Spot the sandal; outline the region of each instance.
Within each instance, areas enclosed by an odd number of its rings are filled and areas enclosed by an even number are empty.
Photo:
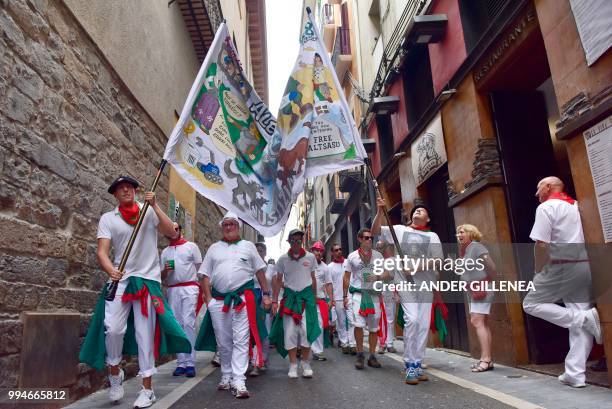
[[[494,366],[492,362],[493,361],[484,361],[480,360],[476,365],[477,366],[472,366],[471,371],[476,373],[477,372],[485,372],[490,370],[494,370]],[[486,367],[482,365],[480,364],[486,364]]]

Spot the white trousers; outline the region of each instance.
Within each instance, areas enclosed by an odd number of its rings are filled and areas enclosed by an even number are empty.
[[[351,307],[352,318],[354,327],[365,328],[369,332],[377,332],[380,328],[380,317],[381,313],[379,296],[375,295],[371,295],[374,306],[375,314],[365,317],[359,314],[359,310],[362,295],[359,293],[353,293],[350,298],[352,306]]]
[[[263,340],[262,345],[264,363],[268,362],[269,354],[270,345],[268,337]],[[268,334],[270,333],[272,324],[272,316],[268,312],[265,316],[265,324]],[[257,348],[253,347],[253,352],[252,363],[254,366],[258,359],[258,352]]]
[[[395,336],[395,325],[396,303],[392,297],[385,296],[384,301],[386,317],[386,322],[387,334],[386,347],[392,347]]]
[[[528,314],[542,319],[569,330],[569,340],[570,348],[565,360],[565,373],[580,383],[586,380],[586,362],[592,347],[593,339],[592,335],[582,328],[585,318],[585,311],[592,308],[592,304],[588,302],[590,289],[590,273],[588,269],[588,263],[581,263],[568,271],[564,271],[554,266],[548,271],[536,274],[533,281],[536,291],[532,291],[527,294],[523,302],[523,309]],[[550,301],[559,296],[559,300],[564,302],[565,308]]]
[[[192,351],[190,354],[182,353],[177,353],[177,366],[183,368],[195,366],[195,351],[193,347],[196,337],[195,325],[196,317],[196,308],[199,288],[195,286],[188,286],[184,287],[169,287],[167,292],[169,305],[175,316],[178,322],[183,329],[192,346]]]
[[[342,300],[336,300],[335,304],[336,322],[336,328],[340,342],[342,346],[346,346],[355,347],[356,343],[354,336],[354,327],[352,324],[352,319],[350,319],[350,302],[349,305],[349,310],[345,309],[344,305]]]
[[[306,311],[304,314],[300,322],[300,324],[296,324],[291,316],[287,315],[282,316],[283,321],[285,349],[290,350],[298,347],[299,346],[307,348],[311,346],[307,338],[306,323]]]
[[[149,377],[156,373],[154,351],[154,336],[156,320],[156,313],[149,296],[147,301],[148,305],[148,317],[142,316],[140,301],[127,302],[123,303],[121,299],[129,280],[122,280],[119,283],[114,301],[105,301],[105,311],[104,324],[105,328],[106,364],[113,366],[118,365],[122,359],[123,340],[127,329],[127,322],[131,308],[134,314],[135,335],[138,348],[139,376],[144,378]]]
[[[321,328],[321,333],[319,337],[311,344],[312,352],[316,354],[320,354],[323,353],[324,349],[324,338],[325,334],[323,328],[323,323],[322,318],[318,304],[317,305],[317,312],[319,328]]]
[[[423,360],[425,356],[429,326],[430,328],[432,302],[415,302],[413,303],[401,303],[403,309],[405,322],[403,338],[404,342],[404,352],[403,357],[405,362],[415,363]]]
[[[249,342],[250,332],[246,306],[237,312],[232,306],[228,312],[222,312],[223,300],[212,299],[207,306],[210,313],[215,334],[221,367],[221,372],[223,376],[231,376],[233,385],[245,384],[245,374],[248,368],[249,358]],[[244,303],[244,295],[241,296]]]

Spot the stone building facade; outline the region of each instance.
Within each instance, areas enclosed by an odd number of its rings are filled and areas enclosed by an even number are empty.
[[[77,362],[77,349],[62,353],[61,344],[80,345],[100,290],[108,277],[99,269],[96,257],[96,234],[99,217],[116,205],[114,199],[106,190],[110,182],[120,174],[134,175],[146,186],[153,182],[172,123],[158,118],[154,109],[150,111],[118,72],[70,7],[70,1],[20,0],[0,2],[0,181],[0,354],[0,388],[31,386],[43,379],[50,380],[39,387],[69,387],[71,401],[102,386],[106,377]],[[217,221],[224,210],[198,195],[195,199],[194,240],[203,252],[218,235]],[[157,189],[158,201],[163,210],[168,204],[170,183],[167,169]],[[195,78],[199,64],[192,49],[186,59],[196,65],[191,68]],[[136,374],[136,363],[127,364],[127,374]],[[167,106],[168,117],[183,106]],[[170,10],[174,25],[180,12]],[[146,85],[154,89],[158,84],[153,82]],[[41,319],[51,325],[41,326]]]

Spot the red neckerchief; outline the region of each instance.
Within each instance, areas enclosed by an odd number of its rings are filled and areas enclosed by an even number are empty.
[[[133,202],[132,205],[127,206],[119,205],[118,209],[123,220],[130,225],[135,225],[138,221],[139,217],[140,207],[136,202]]]
[[[174,240],[171,240],[169,245],[172,246],[178,246],[187,243],[187,240],[186,240],[182,237],[179,238]]]
[[[366,253],[361,247],[358,249],[358,253],[360,257],[365,264],[369,264],[369,262],[372,256],[372,250]]]
[[[299,252],[296,258],[292,252],[290,248],[288,252],[289,253],[287,253],[290,258],[295,261],[296,261],[305,256],[306,254],[306,252],[304,248],[300,248]]]
[[[222,241],[228,244],[229,245],[236,244],[242,240],[243,239],[237,238],[239,239],[233,240],[234,241],[222,239],[221,241]]]
[[[411,223],[410,227],[416,230],[427,232],[431,232],[431,229],[427,226],[420,226],[412,224]]]
[[[331,260],[335,263],[339,263],[342,264],[345,260],[345,259],[342,255],[339,260],[335,261]]]
[[[555,193],[551,193],[546,201],[553,199],[556,199],[564,201],[572,205],[575,203],[575,199],[572,198],[564,192],[553,192]]]

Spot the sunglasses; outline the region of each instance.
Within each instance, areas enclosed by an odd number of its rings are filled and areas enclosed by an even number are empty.
[[[290,243],[294,243],[301,242],[304,240],[300,238],[293,238],[288,240]]]
[[[373,240],[373,236],[362,236],[362,239],[365,240]]]
[[[332,250],[335,252],[342,251],[342,248],[337,248]]]

